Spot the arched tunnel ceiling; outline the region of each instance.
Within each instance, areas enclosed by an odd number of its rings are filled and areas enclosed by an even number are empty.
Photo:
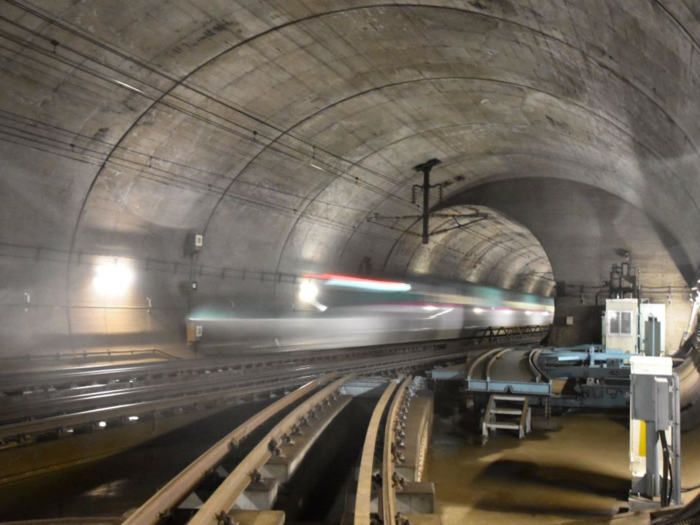
[[[413,250],[414,237],[367,221],[375,212],[387,216],[415,214],[410,187],[420,180],[411,167],[435,156],[444,163],[433,171],[433,183],[444,183],[445,198],[453,199],[484,184],[510,180],[557,179],[587,185],[634,207],[675,239],[692,276],[700,261],[697,168],[700,110],[695,101],[700,81],[697,59],[700,12],[691,0],[423,2],[305,2],[269,1],[212,3],[207,1],[50,3],[4,0],[0,5],[0,78],[5,96],[0,99],[0,153],[4,161],[0,199],[1,268],[9,283],[0,299],[10,310],[5,323],[13,328],[30,322],[18,305],[29,292],[51,312],[35,315],[45,336],[58,332],[74,339],[80,334],[120,330],[89,308],[143,305],[147,299],[178,311],[189,306],[180,286],[192,278],[201,281],[200,293],[284,296],[284,275],[321,267],[356,271],[369,257],[375,270],[446,274],[547,293],[552,279],[535,283],[524,277],[547,273],[548,262],[534,270],[517,256],[485,258],[487,270],[459,269],[455,256],[469,262],[474,233],[456,232]],[[124,257],[151,276],[134,296],[116,299],[91,296],[86,292],[96,255]],[[504,204],[481,234],[494,234],[500,220],[509,244],[523,228],[506,218],[512,211]],[[240,271],[275,274],[270,290],[227,280]],[[192,267],[183,250],[187,233],[205,233],[204,247]],[[178,322],[161,318],[138,318],[139,331],[165,333]],[[568,254],[550,245],[548,256],[557,261]],[[584,280],[607,270],[595,267]]]

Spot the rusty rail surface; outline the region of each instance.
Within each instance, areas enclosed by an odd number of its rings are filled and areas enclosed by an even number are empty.
[[[354,511],[354,525],[370,525],[371,521],[371,501],[375,451],[380,424],[390,398],[396,388],[396,383],[390,382],[377,403],[370,420],[363,447],[359,472]]]
[[[124,521],[124,525],[150,525],[158,523],[161,517],[166,514],[188,495],[202,480],[210,470],[220,463],[231,450],[231,447],[239,443],[253,431],[272,417],[313,390],[331,379],[329,375],[309,382],[262,410],[232,431],[188,466]]]
[[[283,436],[290,434],[295,426],[299,425],[302,418],[336,395],[342,385],[355,376],[349,375],[335,381],[298,406],[270,431],[251,451],[238,465],[207,500],[188,523],[192,525],[215,525],[219,523],[217,516],[223,517],[232,509],[236,501],[251,482],[251,474],[259,470],[272,456],[276,443],[281,443]]]
[[[412,382],[413,378],[409,376],[400,384],[392,401],[386,421],[384,439],[382,471],[382,493],[380,514],[382,514],[384,525],[392,525],[397,522],[396,518],[397,514],[396,507],[396,486],[401,481],[398,479],[394,480],[396,458],[400,452],[397,444],[398,440],[396,431],[399,425],[399,414],[405,399],[406,391]]]

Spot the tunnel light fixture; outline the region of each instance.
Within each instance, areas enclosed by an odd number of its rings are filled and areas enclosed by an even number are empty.
[[[100,265],[95,268],[95,275],[93,279],[93,285],[98,292],[108,295],[114,295],[122,293],[126,291],[134,281],[134,273],[132,269],[116,261],[111,265]]]
[[[481,308],[477,307],[473,309],[473,312],[479,314],[483,313],[485,311]]]
[[[139,417],[137,416],[130,416],[129,415],[128,420],[134,422],[139,420]]]
[[[98,425],[100,428],[104,428],[108,425],[107,424],[105,421],[100,421],[98,424]]]
[[[429,311],[437,311],[439,308],[437,306],[431,305],[427,305],[423,307],[424,310]]]

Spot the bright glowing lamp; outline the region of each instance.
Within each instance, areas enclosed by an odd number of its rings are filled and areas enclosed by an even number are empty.
[[[95,272],[95,276],[93,280],[93,285],[98,292],[110,295],[122,293],[127,290],[134,280],[134,273],[132,269],[122,265],[115,264],[113,265],[105,265],[97,266]]]
[[[473,309],[474,312],[478,314],[484,313],[482,312],[485,311],[481,308],[476,307],[476,308]]]
[[[532,312],[528,310],[529,311],[525,311],[525,315],[529,316],[533,313]]]
[[[312,304],[316,301],[319,292],[318,288],[314,283],[310,282],[301,283],[298,296],[301,301]]]

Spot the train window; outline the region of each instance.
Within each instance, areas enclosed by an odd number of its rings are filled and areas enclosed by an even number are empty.
[[[611,335],[632,335],[632,312],[628,311],[611,311],[609,314],[609,328],[608,333]]]

